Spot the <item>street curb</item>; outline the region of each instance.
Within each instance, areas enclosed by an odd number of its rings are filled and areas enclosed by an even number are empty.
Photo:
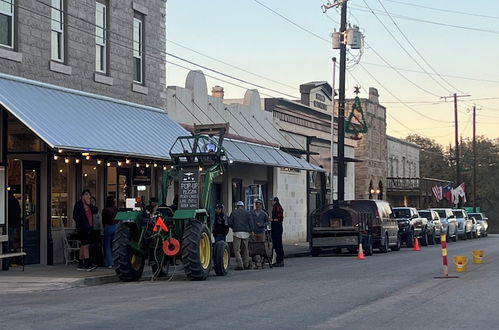
[[[95,286],[121,282],[115,273],[111,275],[105,275],[85,278],[79,279],[71,283],[71,287]],[[303,251],[297,252],[285,253],[285,258],[294,258],[309,257],[310,255],[309,251]],[[150,281],[152,274],[153,273],[149,271],[145,271],[143,277],[142,275],[141,281]],[[160,277],[158,281],[162,280]],[[177,272],[180,270],[177,268]]]

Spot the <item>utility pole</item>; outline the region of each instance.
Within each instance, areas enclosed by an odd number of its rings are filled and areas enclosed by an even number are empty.
[[[473,172],[472,183],[473,189],[472,193],[473,207],[473,212],[476,212],[476,166],[477,168],[476,159],[476,105],[474,105],[473,108],[473,140],[472,144],[473,154]]]
[[[457,95],[455,92],[452,97],[453,97],[454,103],[454,110],[455,132],[455,151],[456,173],[456,185],[460,185],[461,183],[461,177],[460,156],[459,148],[458,115],[458,98],[463,97],[468,97],[471,95]],[[440,97],[446,100],[451,97],[449,96],[445,96],[447,97]],[[459,208],[460,204],[460,202],[458,206]]]
[[[331,153],[330,180],[331,204],[333,203],[334,197],[333,193],[334,189],[334,184],[333,180],[334,176],[334,118],[335,96],[335,86],[336,64],[336,57],[332,57],[333,66],[332,89],[332,99],[331,122]]]
[[[341,20],[340,31],[341,35],[340,56],[339,90],[338,128],[338,191],[337,200],[342,202],[345,198],[345,177],[346,167],[344,151],[345,147],[345,96],[346,74],[346,46],[345,33],[347,26],[347,1],[343,1],[341,4]]]

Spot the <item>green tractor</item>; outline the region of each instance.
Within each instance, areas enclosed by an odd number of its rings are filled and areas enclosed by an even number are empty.
[[[175,165],[163,174],[162,196],[166,196],[169,184],[174,178],[178,180],[178,209],[174,212],[166,207],[160,207],[154,215],[143,211],[143,203],[139,202],[142,207],[142,211],[130,211],[118,212],[116,219],[118,226],[113,243],[113,262],[116,273],[122,281],[138,281],[142,276],[146,260],[152,268],[153,277],[168,275],[169,265],[175,265],[176,259],[180,258],[186,275],[193,280],[205,280],[214,267],[217,276],[226,276],[229,267],[230,253],[228,244],[221,240],[212,245],[211,234],[213,223],[207,208],[210,204],[211,192],[214,178],[222,174],[227,165],[227,160],[222,144],[228,125],[209,125],[196,126],[196,135],[179,137],[170,150],[170,155]],[[219,137],[218,142],[203,132],[213,135],[216,130]],[[203,185],[203,190],[198,189]]]

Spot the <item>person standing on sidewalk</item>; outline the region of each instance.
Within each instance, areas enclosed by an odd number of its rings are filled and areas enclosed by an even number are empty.
[[[248,245],[250,236],[253,231],[253,224],[249,212],[244,209],[244,202],[239,200],[236,204],[236,209],[231,214],[229,218],[229,225],[233,230],[234,237],[233,238],[233,247],[237,265],[235,269],[236,270],[250,269],[249,249]],[[242,251],[242,257],[240,256]]]
[[[257,199],[254,204],[255,208],[250,213],[252,220],[255,234],[252,238],[253,241],[258,242],[265,242],[265,230],[269,223],[269,216],[265,210],[263,210],[263,202],[261,199]],[[257,269],[262,268],[262,259],[261,255],[257,254],[253,258],[255,265]]]
[[[73,212],[73,218],[76,224],[77,231],[80,245],[78,270],[84,270],[91,271],[97,267],[90,263],[90,255],[89,248],[92,243],[93,219],[93,214],[98,213],[98,209],[90,203],[91,193],[88,189],[84,189],[81,195],[81,199],[75,204]]]
[[[227,217],[224,213],[224,205],[220,203],[216,205],[215,210],[215,217],[213,231],[213,235],[215,239],[215,242],[220,241],[225,241],[226,239],[226,235],[227,235],[229,231],[229,227],[227,224]]]
[[[282,239],[283,229],[283,224],[284,212],[278,197],[274,197],[272,200],[273,209],[272,207],[271,232],[274,250],[276,251],[276,263],[273,264],[273,267],[284,267],[284,255]]]
[[[112,244],[114,236],[116,229],[116,223],[115,218],[118,211],[116,205],[116,201],[114,196],[107,196],[106,201],[105,207],[102,212],[102,221],[104,228],[104,266],[108,268],[112,268],[113,264],[112,248]]]

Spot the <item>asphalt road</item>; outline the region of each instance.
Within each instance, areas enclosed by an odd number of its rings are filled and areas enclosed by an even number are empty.
[[[205,282],[191,282],[178,275],[171,281],[108,284],[94,287],[77,288],[55,291],[0,296],[0,328],[5,329],[237,329],[468,329],[499,329],[499,235],[486,238],[449,243],[449,256],[466,255],[470,260],[473,249],[485,249],[485,265],[468,264],[468,272],[455,279],[433,279],[441,273],[441,246],[425,247],[419,252],[404,248],[400,251],[383,254],[377,253],[363,261],[356,260],[353,255],[312,257],[287,259],[285,268],[232,272],[226,277],[211,277]]]

